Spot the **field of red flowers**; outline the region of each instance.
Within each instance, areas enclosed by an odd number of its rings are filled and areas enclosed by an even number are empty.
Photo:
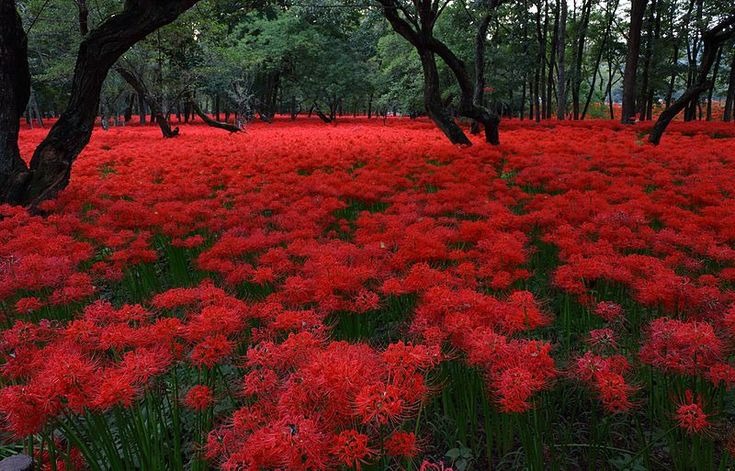
[[[503,122],[502,146],[453,147],[425,121],[345,119],[332,126],[305,120],[257,124],[234,136],[199,125],[184,126],[180,137],[165,141],[156,127],[126,127],[96,132],[74,168],[71,185],[55,201],[44,203],[45,218],[0,206],[0,457],[25,451],[49,470],[206,469],[244,470],[521,469],[728,469],[735,464],[735,216],[735,125],[674,122],[660,147],[645,143],[646,125],[627,127],[608,121],[549,123]],[[28,156],[47,130],[22,130],[21,149]]]

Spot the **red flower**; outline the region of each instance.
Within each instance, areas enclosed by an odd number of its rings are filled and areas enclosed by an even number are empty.
[[[42,307],[44,303],[35,297],[26,297],[18,300],[15,304],[15,308],[17,312],[23,314],[27,314],[36,311]]]
[[[386,439],[384,446],[389,456],[410,458],[415,457],[418,453],[418,449],[415,436],[413,432],[397,431],[393,433]]]
[[[355,404],[357,412],[365,424],[372,423],[380,425],[385,425],[391,423],[396,423],[405,411],[405,404],[397,387],[380,383],[376,383],[365,387],[360,391],[355,399]]]
[[[341,464],[359,470],[361,469],[361,465],[366,463],[376,452],[368,446],[368,436],[360,433],[355,430],[350,429],[341,432],[336,438],[331,452],[337,461]]]
[[[191,353],[191,360],[194,365],[200,367],[205,366],[210,368],[223,361],[232,354],[234,347],[234,343],[230,341],[223,335],[213,335],[205,339],[201,342],[195,345]]]
[[[704,411],[701,404],[701,398],[694,399],[694,396],[691,390],[685,390],[685,400],[677,407],[675,415],[678,425],[688,433],[693,434],[699,433],[709,426],[708,416]]]
[[[602,318],[607,321],[612,321],[617,319],[623,315],[623,310],[621,306],[616,303],[607,301],[602,301],[595,306],[594,313],[598,316]]]
[[[723,358],[724,350],[724,343],[717,337],[711,324],[697,321],[687,322],[672,319],[660,318],[651,322],[648,337],[640,351],[640,357],[643,362],[662,369],[682,374],[695,375],[705,371]]]
[[[183,401],[186,406],[197,411],[201,411],[210,407],[214,401],[213,391],[207,385],[194,385],[187,393]]]

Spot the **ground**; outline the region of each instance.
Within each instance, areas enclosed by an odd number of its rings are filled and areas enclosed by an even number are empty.
[[[735,367],[729,363],[735,330],[735,125],[673,122],[660,147],[646,143],[647,124],[626,127],[610,121],[532,123],[506,119],[501,126],[502,146],[454,147],[426,120],[345,118],[330,126],[315,120],[283,118],[234,135],[200,125],[185,125],[176,139],[162,139],[157,127],[135,126],[98,130],[74,166],[70,187],[44,208],[45,216],[30,216],[19,208],[0,208],[0,412],[7,421],[0,456],[26,450],[51,466],[124,469],[130,462],[143,469],[284,469],[442,469],[518,469],[718,469],[732,465]],[[21,152],[28,157],[47,130],[22,130]]]

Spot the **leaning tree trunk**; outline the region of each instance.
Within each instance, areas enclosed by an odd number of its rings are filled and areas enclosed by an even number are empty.
[[[465,63],[458,58],[444,43],[432,37],[428,37],[424,39],[432,51],[439,55],[452,72],[459,86],[461,94],[460,101],[459,114],[463,116],[480,122],[484,126],[486,142],[495,145],[499,145],[499,127],[500,119],[497,113],[492,112],[485,107],[476,105],[473,100],[473,93],[474,89],[469,75]]]
[[[88,33],[79,46],[69,101],[66,109],[35,152],[30,165],[30,176],[19,201],[34,208],[42,201],[53,197],[68,184],[73,162],[89,141],[98,109],[101,88],[109,70],[122,54],[147,35],[162,26],[172,22],[182,13],[195,4],[199,0],[126,0],[124,8],[120,13],[112,16],[96,28]],[[7,68],[4,60],[0,68]]]
[[[316,100],[313,104],[312,108],[310,110],[309,115],[310,117],[312,112],[315,112],[320,119],[325,123],[328,124],[332,122],[332,119],[321,111],[321,109],[317,103]]]
[[[624,71],[623,82],[622,113],[621,122],[624,124],[631,124],[635,122],[636,108],[635,104],[636,98],[636,81],[637,69],[640,52],[640,46],[642,23],[646,8],[647,0],[632,0],[631,5],[631,16],[627,48],[626,63]]]
[[[225,130],[231,132],[238,132],[242,130],[238,127],[228,123],[218,121],[211,118],[203,112],[195,100],[191,99],[189,102],[193,111],[209,126]]]
[[[27,105],[30,95],[30,76],[27,55],[27,40],[20,17],[17,13],[14,0],[0,0],[0,202],[15,203],[19,202],[29,174],[26,164],[19,156],[18,138],[21,117]]]
[[[694,85],[688,89],[668,108],[662,112],[654,126],[648,140],[655,145],[659,144],[662,136],[666,128],[676,115],[696,101],[701,93],[714,86],[713,82],[708,80],[708,76],[715,61],[719,50],[723,43],[735,36],[735,11],[724,20],[714,27],[703,34],[704,47],[700,67]]]
[[[143,97],[145,102],[150,109],[152,118],[159,126],[164,138],[169,138],[176,137],[179,133],[178,128],[172,130],[168,121],[164,115],[157,101],[150,94],[143,81],[132,72],[120,66],[116,66],[115,70],[139,95]]]
[[[444,106],[441,99],[441,93],[438,70],[434,53],[428,50],[420,51],[419,50],[424,76],[424,102],[426,111],[428,115],[436,125],[447,137],[454,144],[467,145],[471,145],[471,141],[467,137]]]

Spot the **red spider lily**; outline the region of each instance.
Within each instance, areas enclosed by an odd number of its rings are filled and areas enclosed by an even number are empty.
[[[700,397],[695,400],[694,395],[691,390],[686,390],[684,400],[678,405],[675,413],[675,417],[680,428],[684,429],[688,434],[695,434],[701,432],[710,426],[708,416],[704,411],[702,405],[702,401]]]
[[[615,303],[603,301],[599,303],[595,306],[594,313],[598,316],[602,318],[607,321],[612,321],[618,318],[623,315],[623,310],[621,306]]]
[[[655,319],[650,325],[648,337],[640,351],[640,358],[644,362],[662,369],[682,374],[695,375],[702,372],[723,358],[724,344],[716,335],[711,324],[696,321],[688,322],[664,318]]]
[[[607,357],[600,356],[587,351],[583,356],[578,358],[572,368],[571,374],[585,383],[597,393],[603,406],[608,412],[615,413],[625,412],[631,409],[633,405],[629,396],[637,389],[626,382],[624,374],[630,370],[630,366],[626,358],[620,354]]]
[[[418,452],[415,434],[411,432],[396,431],[387,438],[384,445],[387,453],[391,456],[411,458],[416,456]]]
[[[337,436],[331,452],[338,462],[347,466],[360,470],[363,464],[366,464],[370,458],[376,454],[376,451],[368,446],[369,437],[354,430],[345,430]]]
[[[187,392],[183,400],[183,403],[190,408],[197,411],[201,411],[210,407],[214,401],[213,393],[210,387],[203,385],[195,385]]]

